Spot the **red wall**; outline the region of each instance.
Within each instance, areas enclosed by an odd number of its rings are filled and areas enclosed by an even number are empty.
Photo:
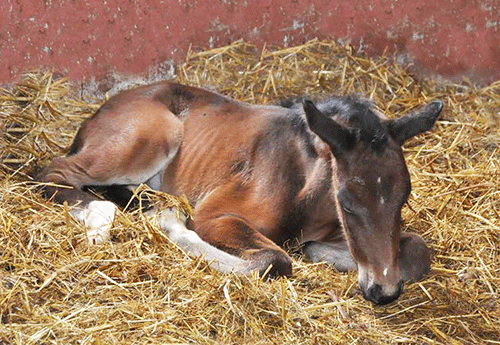
[[[387,47],[398,52],[406,59],[414,62],[416,69],[427,74],[437,74],[453,80],[465,75],[477,82],[490,82],[500,79],[500,6],[497,0],[306,0],[248,0],[244,1],[216,0],[0,0],[0,85],[14,81],[21,73],[33,68],[52,67],[76,80],[100,79],[110,71],[128,74],[141,74],[167,60],[177,61],[183,58],[190,45],[196,48],[205,48],[225,45],[240,38],[258,45],[289,46],[300,44],[314,37],[347,41],[360,46],[368,54],[379,54]]]

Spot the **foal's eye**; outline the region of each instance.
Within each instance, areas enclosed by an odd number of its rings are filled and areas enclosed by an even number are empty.
[[[351,197],[349,193],[346,189],[342,188],[341,188],[338,193],[337,195],[338,201],[341,207],[344,212],[352,215],[354,214],[352,204],[353,206],[353,203]]]
[[[349,214],[354,214],[354,212],[350,209],[344,206],[342,206],[343,211]]]

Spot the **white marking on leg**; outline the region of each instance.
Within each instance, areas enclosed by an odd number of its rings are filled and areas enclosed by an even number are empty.
[[[378,177],[377,182],[379,185],[381,182],[381,177]]]
[[[115,204],[109,201],[92,201],[83,209],[76,209],[71,212],[80,222],[82,222],[87,229],[87,237],[88,243],[92,245],[104,243],[109,240],[110,234],[110,229],[116,213],[117,207]]]
[[[161,229],[165,231],[168,237],[187,253],[194,256],[203,256],[204,260],[209,262],[211,267],[223,273],[233,272],[247,274],[252,271],[252,267],[251,262],[225,252],[211,245],[200,238],[196,232],[188,229],[185,225],[186,218],[179,219],[176,211],[169,209],[162,212],[159,216],[159,225]]]

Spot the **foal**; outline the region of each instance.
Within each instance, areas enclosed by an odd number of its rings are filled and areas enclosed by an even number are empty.
[[[293,274],[290,256],[280,247],[288,240],[302,243],[305,257],[313,262],[327,261],[341,271],[357,269],[359,284],[365,298],[378,304],[388,303],[398,298],[404,281],[421,279],[430,267],[429,251],[420,235],[400,232],[401,209],[409,196],[411,185],[401,146],[408,139],[431,128],[442,110],[442,102],[434,101],[421,110],[399,119],[389,120],[376,112],[369,103],[354,97],[332,97],[318,102],[306,101],[285,106],[267,106],[246,104],[203,89],[166,82],[160,82],[120,93],[109,100],[81,127],[66,157],[56,158],[36,177],[40,182],[52,182],[45,187],[45,194],[58,202],[67,201],[72,207],[72,214],[86,225],[89,243],[98,243],[108,240],[116,208],[114,203],[99,199],[85,192],[85,187],[98,186],[125,191],[144,182],[154,189],[174,194],[185,194],[194,208],[194,217],[185,223],[168,210],[162,212],[160,226],[181,248],[194,255],[202,255],[218,270],[246,273],[256,270],[262,275],[287,276]]]

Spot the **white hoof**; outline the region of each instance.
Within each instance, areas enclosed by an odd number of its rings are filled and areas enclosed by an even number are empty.
[[[201,240],[197,234],[193,231],[187,229],[185,224],[186,218],[182,213],[175,210],[175,209],[170,208],[165,210],[160,214],[159,221],[160,228],[165,231],[170,239],[175,242],[188,242],[186,243],[200,242]]]
[[[87,240],[90,245],[100,244],[109,241],[110,235],[110,229],[116,213],[117,208],[116,205],[109,201],[91,201],[84,209],[72,212],[75,217],[84,224],[87,229]]]
[[[164,218],[174,217],[178,219],[183,223],[186,224],[187,218],[184,214],[183,212],[177,210],[176,208],[170,207],[171,208],[167,208],[161,211],[160,216],[161,214],[161,218],[166,217]]]

